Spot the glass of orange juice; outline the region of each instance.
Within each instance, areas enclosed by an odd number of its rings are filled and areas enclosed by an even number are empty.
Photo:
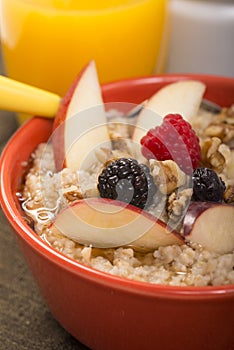
[[[0,0],[0,27],[2,51],[7,75],[12,78],[50,91],[63,96],[80,70],[91,60],[95,60],[101,83],[126,78],[161,72],[161,58],[162,52],[161,48],[167,5],[167,0],[19,0]]]

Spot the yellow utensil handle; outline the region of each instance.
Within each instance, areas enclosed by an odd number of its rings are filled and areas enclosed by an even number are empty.
[[[58,109],[59,105],[61,101],[61,97],[53,93],[22,83],[0,75],[0,109],[17,112],[24,113],[32,115],[37,115],[47,117],[54,117]]]

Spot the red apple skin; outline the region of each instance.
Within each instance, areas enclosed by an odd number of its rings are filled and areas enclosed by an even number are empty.
[[[206,201],[207,202],[203,202],[197,201],[199,202],[191,202],[187,211],[184,221],[184,236],[186,236],[190,235],[193,228],[193,226],[195,222],[202,213],[207,210],[213,208],[222,207],[226,207],[226,206],[230,207],[230,205],[219,203],[214,202],[210,202]]]
[[[183,225],[184,227],[184,237],[189,236],[193,228],[193,226],[198,217],[206,210],[211,208],[212,206],[216,206],[216,204],[212,202],[191,202],[188,208],[187,212],[185,216]]]
[[[120,201],[103,198],[89,198],[81,200],[75,201],[61,211],[50,226],[50,230],[54,232],[59,232],[82,244],[87,244],[99,248],[107,248],[123,246],[131,247],[135,250],[140,251],[152,251],[156,249],[160,246],[163,246],[175,244],[180,245],[184,244],[184,238],[177,232],[167,227],[166,224],[152,215],[137,207]],[[103,240],[93,238],[93,234],[98,238],[97,231],[101,236],[103,231],[99,231],[99,227],[104,228],[114,228],[114,235],[117,235],[118,244],[113,243],[113,236],[109,236],[110,239],[103,244]],[[81,230],[80,222],[86,221],[88,225]],[[115,206],[117,211],[113,215],[113,211],[109,209],[114,208]],[[134,236],[131,235],[129,240],[129,232],[133,232]],[[128,235],[127,242],[126,241],[126,234]],[[134,227],[137,230],[131,231]],[[147,231],[144,234],[142,229]],[[107,213],[112,213],[109,217]],[[122,215],[119,211],[123,210]],[[75,230],[75,236],[72,234]],[[99,209],[96,212],[95,208]],[[77,216],[74,222],[73,219]],[[93,212],[94,207],[95,213]]]
[[[88,67],[91,63],[93,61],[91,61],[81,70],[63,98],[60,105],[54,120],[53,127],[53,137],[52,139],[54,155],[56,169],[59,171],[66,167],[66,162],[64,140],[64,126],[65,126],[64,122],[66,118],[67,111],[73,95],[77,85],[83,74]]]
[[[205,202],[191,202],[184,219],[183,229],[184,227],[184,236],[186,241],[195,242],[211,251],[222,254],[231,253],[234,249],[234,234],[233,230],[234,224],[234,206],[225,203]]]

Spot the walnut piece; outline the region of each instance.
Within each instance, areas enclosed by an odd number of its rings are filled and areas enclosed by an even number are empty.
[[[227,124],[234,124],[234,104],[227,108],[223,108],[220,114],[216,116],[216,121],[219,122],[223,122]]]
[[[105,148],[100,148],[95,154],[99,162],[106,167],[107,166],[112,162],[120,158],[127,158],[131,157],[130,154],[121,150],[112,150]]]
[[[188,188],[183,190],[178,193],[174,192],[168,197],[167,208],[169,219],[175,222],[176,222],[183,217],[185,210],[187,207],[191,199],[193,192],[192,188]]]
[[[234,138],[234,125],[229,124],[225,123],[211,123],[207,128],[205,131],[205,136],[214,137],[218,137],[223,143],[227,143],[227,144],[233,140]]]
[[[187,177],[185,173],[181,170],[177,164],[173,161],[172,160],[158,161],[154,159],[150,159],[149,162],[151,173],[153,177],[155,183],[159,190],[162,194],[169,194],[179,187],[184,185],[186,183]]]
[[[70,187],[64,188],[63,187],[62,193],[63,191],[63,195],[65,198],[69,203],[74,201],[75,200],[79,199],[83,199],[83,195],[79,186],[75,186],[75,185]]]
[[[208,167],[219,173],[224,169],[225,163],[225,159],[224,157],[219,150],[219,148],[221,144],[221,140],[217,137],[213,137],[203,141],[201,145],[202,159],[204,166]]]
[[[130,137],[129,124],[123,122],[113,121],[115,122],[110,122],[108,125],[110,139],[113,140],[125,139]]]
[[[225,192],[224,194],[224,198],[225,202],[229,204],[233,204],[234,202],[234,185],[231,185],[227,187]]]

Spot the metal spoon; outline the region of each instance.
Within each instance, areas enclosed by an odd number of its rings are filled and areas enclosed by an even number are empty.
[[[203,99],[200,106],[203,109],[214,114],[218,114],[221,112],[222,108],[217,104],[206,99]],[[141,111],[144,107],[147,101],[147,99],[140,104],[135,107],[126,114],[125,117],[130,118],[135,118]]]
[[[201,103],[201,106],[200,107],[205,110],[214,114],[219,114],[221,112],[222,108],[217,104],[206,99],[203,99]]]

